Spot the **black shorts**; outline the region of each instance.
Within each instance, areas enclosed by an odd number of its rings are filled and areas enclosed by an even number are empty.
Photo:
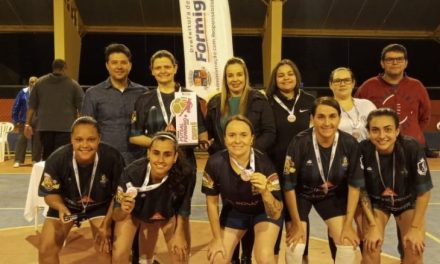
[[[284,216],[282,214],[277,220],[269,218],[265,212],[257,214],[248,214],[242,213],[233,208],[226,208],[224,206],[220,215],[220,223],[221,227],[227,227],[235,229],[247,230],[253,228],[257,224],[261,222],[270,222],[280,227],[282,226],[284,220]]]
[[[105,205],[101,205],[94,208],[90,210],[88,208],[86,211],[86,218],[89,219],[104,217],[107,213],[108,209],[108,205],[106,203]],[[48,218],[59,219],[59,211],[49,207],[46,217]],[[82,212],[82,210],[78,210],[72,209],[69,208],[69,212],[70,211],[72,215],[77,214]]]
[[[406,204],[399,208],[394,207],[390,208],[387,206],[382,205],[380,204],[372,203],[372,208],[380,210],[387,214],[391,214],[395,217],[397,217],[404,212],[411,209],[415,209],[415,203],[410,203]]]
[[[306,199],[300,195],[297,195],[297,205],[299,214],[301,221],[307,222],[308,218],[312,205],[320,216],[324,221],[333,217],[342,216],[346,214],[347,204],[347,196],[342,197],[342,196],[335,195],[318,200],[311,201]]]

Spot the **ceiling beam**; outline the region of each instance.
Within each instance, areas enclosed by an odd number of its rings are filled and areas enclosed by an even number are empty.
[[[440,29],[433,32],[429,31],[390,30],[362,30],[340,29],[312,29],[290,28],[283,28],[283,37],[324,37],[347,38],[377,38],[384,39],[388,38],[413,39],[433,39],[434,37],[438,38],[440,34]],[[84,25],[83,30],[85,34],[90,33],[110,33],[133,34],[181,34],[181,27],[157,27],[135,26],[90,26]],[[53,32],[53,25],[0,25],[0,33],[38,33]],[[232,28],[233,35],[250,36],[262,36],[263,32],[263,28]]]

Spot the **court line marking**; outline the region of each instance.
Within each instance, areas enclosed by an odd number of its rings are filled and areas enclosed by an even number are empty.
[[[425,235],[439,244],[440,244],[440,239],[435,236],[432,234],[428,232],[425,232]]]

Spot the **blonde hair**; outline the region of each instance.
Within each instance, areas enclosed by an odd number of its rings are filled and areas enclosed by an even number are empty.
[[[250,86],[249,75],[248,70],[246,64],[243,59],[237,57],[233,57],[227,61],[224,68],[223,79],[221,90],[220,113],[222,117],[226,117],[229,113],[229,103],[228,101],[231,97],[228,85],[227,84],[227,75],[226,71],[228,66],[235,64],[240,65],[243,69],[245,76],[245,86],[242,94],[240,98],[239,109],[239,114],[246,116],[246,112],[249,94]]]

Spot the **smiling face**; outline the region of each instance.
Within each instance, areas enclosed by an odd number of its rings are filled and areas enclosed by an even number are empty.
[[[95,126],[91,124],[80,124],[76,126],[71,134],[71,143],[73,147],[75,154],[75,158],[78,164],[90,164],[94,162],[96,152],[97,152],[100,141],[100,136]]]
[[[234,158],[238,159],[249,156],[250,150],[252,146],[254,137],[252,133],[251,129],[248,124],[243,121],[237,120],[231,120],[227,125],[224,137],[225,145],[230,155]]]
[[[178,155],[176,151],[176,147],[173,141],[169,139],[159,139],[154,140],[148,150],[148,156],[150,161],[151,169],[151,175],[155,177],[159,177],[163,178],[168,174],[174,164],[177,160]]]
[[[332,79],[329,83],[330,88],[332,91],[336,99],[347,99],[352,97],[352,92],[355,85],[355,83],[350,72],[345,69],[341,69],[336,71],[333,73]]]
[[[276,74],[276,83],[279,90],[284,94],[290,94],[294,92],[294,89],[297,84],[297,79],[294,71],[290,65],[286,64],[284,64],[279,67]]]
[[[106,63],[106,67],[109,73],[111,79],[118,82],[126,81],[131,70],[132,65],[129,59],[124,53],[120,52],[116,52],[109,55],[108,60]]]
[[[154,77],[158,83],[159,85],[163,85],[165,86],[170,84],[174,81],[174,77],[177,72],[178,65],[177,67],[177,65],[173,63],[171,59],[167,57],[159,57],[155,59],[154,60],[151,66],[151,72]]]
[[[340,120],[340,116],[337,110],[333,107],[328,105],[322,104],[317,106],[315,113],[312,117],[312,123],[315,129],[316,134],[318,142],[325,142],[332,141],[335,135],[339,125]]]
[[[393,152],[394,146],[400,131],[398,127],[396,127],[395,120],[390,116],[382,115],[384,116],[376,116],[372,118],[369,122],[369,133],[370,141],[375,145],[378,152],[382,154],[389,154]]]
[[[237,63],[233,63],[235,64],[231,64],[226,67],[226,81],[228,89],[232,97],[233,96],[241,96],[244,90],[246,82],[246,77],[245,72],[242,65],[241,65]]]

